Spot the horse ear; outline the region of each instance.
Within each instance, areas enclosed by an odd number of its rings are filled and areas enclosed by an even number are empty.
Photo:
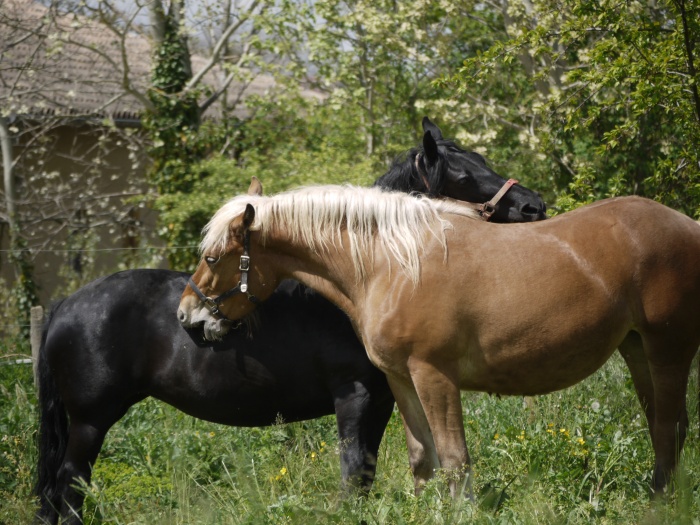
[[[438,126],[433,123],[426,115],[422,121],[422,126],[424,131],[427,132],[429,131],[435,140],[435,141],[442,140],[443,138],[441,131]]]
[[[431,165],[435,164],[438,160],[438,147],[436,142],[431,132],[426,130],[423,137],[423,146],[425,153],[425,160],[427,164]]]
[[[263,193],[263,188],[261,183],[257,177],[253,176],[247,194],[253,196],[261,196]]]
[[[255,215],[255,209],[251,204],[247,204],[243,215],[243,219],[242,224],[244,229],[247,230],[251,227],[254,221]]]

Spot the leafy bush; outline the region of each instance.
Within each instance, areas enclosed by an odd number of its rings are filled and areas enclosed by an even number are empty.
[[[263,101],[258,102],[265,107],[265,118],[253,119],[238,129],[234,137],[236,145],[233,157],[226,155],[213,155],[191,167],[193,183],[188,191],[164,194],[158,200],[157,206],[160,212],[161,235],[167,238],[172,246],[189,248],[176,251],[170,260],[176,269],[192,272],[198,263],[197,247],[201,238],[201,230],[218,208],[228,199],[247,191],[253,176],[259,177],[267,194],[275,193],[302,185],[330,183],[346,183],[369,186],[380,174],[372,159],[362,157],[358,152],[358,143],[352,142],[356,137],[348,136],[346,129],[333,124],[326,107],[308,108],[314,113],[315,119],[308,115],[303,119],[282,106]]]
[[[32,495],[34,471],[37,457],[35,442],[36,432],[36,396],[34,390],[31,365],[0,365],[0,523],[30,523],[33,512],[34,499]],[[4,344],[0,343],[0,355],[8,355]]]

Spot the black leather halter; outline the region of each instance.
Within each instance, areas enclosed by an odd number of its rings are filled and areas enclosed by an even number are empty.
[[[188,281],[189,285],[213,316],[231,322],[235,322],[224,315],[219,309],[222,302],[231,297],[240,293],[246,294],[249,301],[256,305],[260,304],[260,300],[248,291],[248,272],[250,269],[249,245],[250,241],[249,231],[244,234],[244,240],[243,244],[244,250],[240,258],[239,269],[241,272],[241,279],[237,285],[217,297],[213,298],[206,296],[199,288],[193,280],[191,276]]]

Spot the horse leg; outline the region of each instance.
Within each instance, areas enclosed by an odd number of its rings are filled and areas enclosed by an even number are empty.
[[[394,409],[395,402],[388,385],[385,377],[382,373],[381,380],[382,378],[381,390],[375,384],[372,390],[372,398],[363,425],[367,447],[368,460],[366,462],[365,470],[368,470],[367,466],[372,459],[371,474],[367,488],[369,490],[374,479],[376,471],[376,465],[380,446],[388,424]]]
[[[450,477],[449,482],[451,495],[455,497],[462,494],[465,488],[470,498],[473,499],[471,480],[470,460],[466,443],[462,412],[460,390],[456,380],[451,374],[425,362],[421,362],[411,367],[411,375],[422,406],[428,420],[433,437],[441,468],[447,471]],[[457,369],[452,366],[452,371]]]
[[[433,476],[435,471],[440,465],[429,424],[417,393],[412,383],[397,377],[387,376],[392,391],[402,418],[406,437],[410,468],[414,477],[414,488],[416,496],[420,494],[424,486]]]
[[[619,346],[619,351],[627,365],[634,385],[637,396],[645,413],[648,424],[653,441],[655,417],[654,385],[652,379],[648,360],[645,353],[641,336],[636,332],[630,332]]]
[[[60,513],[62,525],[82,524],[82,507],[84,495],[81,489],[76,487],[79,479],[86,484],[90,484],[91,471],[101,448],[106,432],[92,425],[79,422],[71,422],[67,448],[65,456],[57,474],[58,484],[60,488]]]
[[[686,406],[686,395],[691,363],[698,346],[676,352],[669,352],[670,345],[667,340],[663,345],[645,339],[645,349],[650,357],[649,368],[654,388],[654,410],[652,434],[652,442],[655,452],[655,465],[652,480],[652,489],[655,494],[659,494],[665,489],[675,470],[687,433],[689,423]],[[683,348],[679,343],[676,347]]]
[[[373,395],[373,391],[361,382],[355,382],[334,392],[334,400],[340,444],[341,476],[345,490],[357,489],[365,493],[370,490],[375,477],[378,451],[384,432],[393,408],[393,401],[390,396],[381,396]]]

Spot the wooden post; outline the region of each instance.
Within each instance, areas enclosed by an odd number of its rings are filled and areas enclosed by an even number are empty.
[[[44,312],[42,306],[33,306],[30,311],[30,339],[33,367],[34,384],[38,387],[38,366],[39,352],[41,344],[43,324]]]

